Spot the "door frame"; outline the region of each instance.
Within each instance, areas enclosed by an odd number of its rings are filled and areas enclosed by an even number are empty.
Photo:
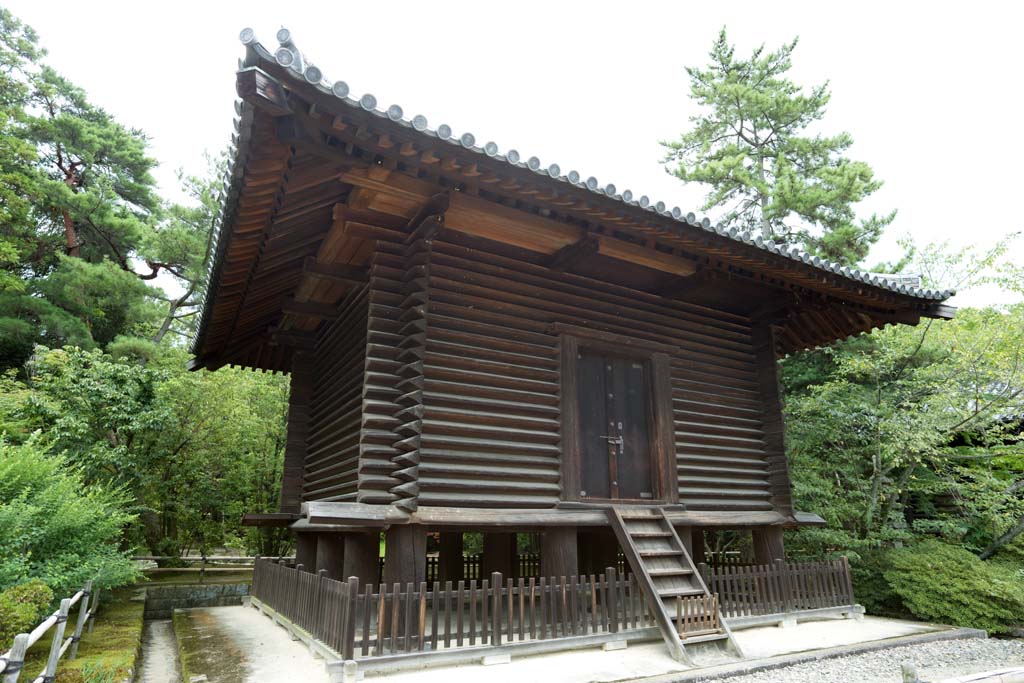
[[[565,502],[601,505],[612,503],[647,505],[673,504],[678,502],[678,492],[671,380],[671,359],[678,347],[579,326],[556,323],[549,328],[559,336],[561,389],[560,396],[561,442],[561,500]],[[619,499],[584,497],[580,495],[581,442],[578,398],[578,353],[582,348],[648,362],[650,370],[650,429],[652,488],[653,497],[649,499]]]

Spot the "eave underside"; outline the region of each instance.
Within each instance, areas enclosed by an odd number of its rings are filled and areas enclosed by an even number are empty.
[[[588,277],[606,277],[610,272],[638,290],[769,321],[775,326],[777,355],[822,345],[892,323],[916,323],[922,317],[949,316],[948,307],[856,282],[769,254],[716,235],[667,227],[656,219],[542,187],[535,179],[489,169],[446,143],[419,139],[413,131],[394,130],[393,122],[362,111],[340,108],[317,93],[298,88],[290,91],[284,109],[271,107],[258,95],[248,94],[244,165],[237,183],[238,199],[223,224],[225,247],[215,270],[197,349],[197,366],[215,368],[227,364],[288,372],[293,352],[311,347],[316,330],[336,316],[338,304],[363,276],[376,238],[399,235],[439,191],[452,197],[445,228],[497,242]],[[282,78],[276,65],[262,64],[273,78]]]

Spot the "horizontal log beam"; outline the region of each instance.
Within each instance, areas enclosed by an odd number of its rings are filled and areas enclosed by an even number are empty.
[[[310,256],[304,260],[303,269],[304,273],[318,278],[327,279],[357,285],[367,283],[369,278],[366,268],[341,264],[319,263],[316,257]]]
[[[431,527],[449,527],[503,529],[552,526],[608,526],[607,517],[604,508],[538,509],[502,509],[420,506],[416,512],[409,514],[392,505],[374,505],[359,503],[327,502],[305,502],[301,509],[310,524],[334,524],[382,527],[398,524],[418,524]],[[763,526],[793,526],[803,523],[816,524],[817,516],[809,518],[799,512],[794,518],[775,512],[713,512],[673,510],[667,513],[673,524],[682,525],[728,527]]]
[[[263,527],[287,527],[299,519],[300,515],[289,513],[249,513],[242,516],[242,526]]]

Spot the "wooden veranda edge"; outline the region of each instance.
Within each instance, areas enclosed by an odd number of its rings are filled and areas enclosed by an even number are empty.
[[[576,526],[607,526],[606,508],[598,506],[587,509],[503,509],[424,506],[410,514],[392,505],[371,505],[359,503],[310,501],[302,504],[303,522],[313,525],[357,525],[381,528],[401,524],[417,524],[430,527],[461,526],[493,529],[519,527]],[[791,527],[823,524],[821,518],[810,513],[797,513],[790,518],[777,512],[719,511],[690,511],[675,509],[666,512],[673,525],[733,527],[742,526],[784,526]]]

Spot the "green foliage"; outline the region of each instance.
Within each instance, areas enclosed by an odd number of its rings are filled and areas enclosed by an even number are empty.
[[[29,358],[35,345],[104,347],[119,338],[141,338],[160,343],[169,330],[183,335],[197,302],[215,206],[215,184],[211,179],[182,176],[183,185],[194,201],[190,206],[169,205],[159,199],[151,172],[157,162],[149,156],[144,132],[126,126],[88,100],[86,93],[46,64],[34,32],[0,7],[0,368],[20,368]],[[158,288],[147,286],[163,274],[182,291],[170,297]],[[223,167],[223,158],[210,162],[214,171]]]
[[[139,523],[130,532],[131,542],[147,545],[152,553],[162,555],[231,545],[264,555],[281,554],[285,537],[279,529],[240,528],[239,521],[244,513],[276,510],[283,458],[288,384],[284,378],[225,368],[217,373],[193,373],[185,370],[186,354],[134,339],[118,339],[110,348],[113,353],[73,348],[37,350],[29,366],[31,388],[21,385],[20,400],[10,402],[11,423],[43,430],[55,448],[62,451],[90,484],[121,487],[139,511]]]
[[[0,587],[14,586],[38,577],[58,595],[69,595],[87,580],[96,578],[99,586],[117,586],[136,578],[134,566],[119,546],[122,529],[134,519],[127,511],[127,499],[121,491],[86,484],[79,472],[69,467],[64,459],[48,452],[36,436],[17,446],[0,440],[0,542],[6,551],[0,558]]]
[[[830,96],[827,82],[806,92],[787,78],[797,40],[768,53],[761,46],[747,59],[737,58],[723,28],[710,53],[710,63],[704,68],[688,68],[691,97],[703,108],[702,115],[691,117],[691,129],[675,141],[661,143],[669,150],[664,162],[680,180],[707,183],[710,187],[703,210],[724,209],[724,220],[775,241],[800,241],[810,252],[848,264],[858,263],[895,217],[895,212],[858,221],[853,206],[882,187],[868,164],[843,157],[853,141],[848,133],[826,136],[810,133],[810,127],[823,118]]]
[[[935,540],[925,540],[913,546],[889,551],[886,557],[890,567],[882,573],[891,588],[913,615],[925,620],[985,629],[993,633],[1004,633],[1024,622],[1024,579],[1019,568],[981,560],[967,550]]]
[[[976,610],[960,610],[956,601],[983,592],[983,582],[992,579],[1005,589],[1019,573],[1024,512],[1024,303],[996,308],[960,309],[952,321],[924,321],[916,327],[893,326],[823,349],[790,357],[781,364],[786,401],[787,447],[797,509],[813,511],[827,519],[828,528],[802,530],[787,536],[787,552],[797,556],[819,557],[842,552],[850,556],[857,597],[872,613],[945,620],[985,628],[1006,629],[1007,594],[998,592],[980,601]],[[1001,260],[1008,251],[1009,240],[986,252],[929,247],[910,251],[908,260],[924,275],[967,287],[989,280],[996,272],[1002,284],[1011,284]],[[976,586],[947,580],[945,573],[963,570],[980,577]],[[943,566],[934,569],[927,562],[930,551]]]
[[[54,597],[53,591],[44,583],[36,578],[0,591],[0,652],[6,651],[11,645],[15,636],[32,630],[44,617]]]

